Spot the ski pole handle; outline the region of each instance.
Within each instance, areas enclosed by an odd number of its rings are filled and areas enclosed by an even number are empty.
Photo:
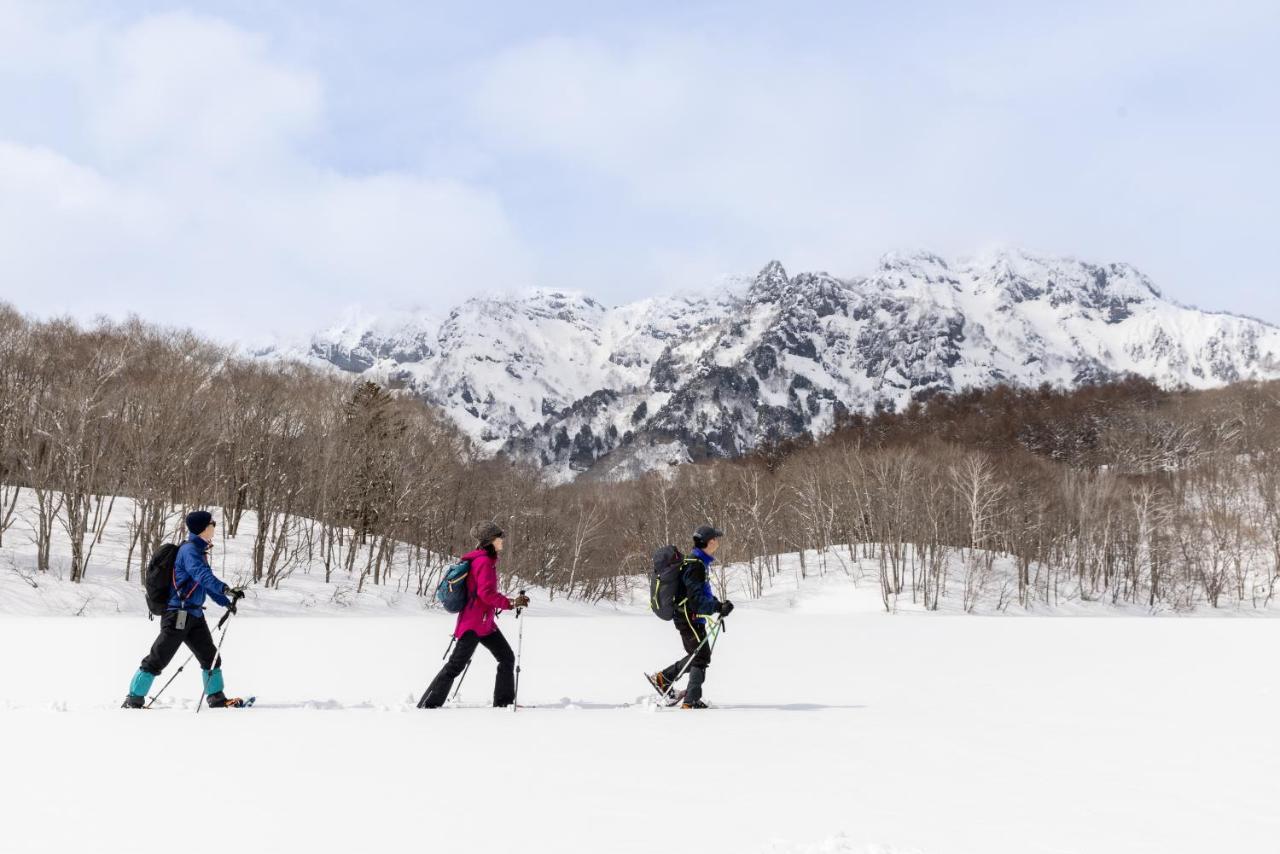
[[[230,617],[235,612],[230,610],[226,610],[216,626],[220,630]]]
[[[523,589],[518,591],[518,597],[525,597],[527,592]],[[519,618],[524,608],[522,607],[516,609],[516,617]]]

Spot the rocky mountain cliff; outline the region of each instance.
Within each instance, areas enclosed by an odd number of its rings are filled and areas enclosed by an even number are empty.
[[[1074,385],[1135,372],[1164,385],[1212,386],[1248,378],[1280,379],[1280,328],[1256,320],[1184,307],[1164,298],[1149,279],[1128,264],[1096,264],[1006,250],[957,263],[926,252],[886,256],[869,276],[843,280],[823,273],[789,274],[775,261],[754,277],[710,295],[654,298],[611,308],[579,293],[543,289],[518,296],[468,299],[440,320],[426,315],[345,323],[314,336],[306,357],[409,390],[442,407],[486,449],[536,461],[564,479],[589,470],[604,476],[620,476],[691,459],[740,454],[770,440],[828,432],[843,412],[902,406],[916,397],[997,383]]]

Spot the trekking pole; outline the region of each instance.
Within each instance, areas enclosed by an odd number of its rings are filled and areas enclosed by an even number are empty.
[[[216,668],[220,663],[220,650],[225,638],[229,625],[223,625],[228,623],[229,617],[236,612],[227,609],[217,624],[216,628],[221,628],[222,630],[218,643],[215,648],[215,656],[212,665],[212,669]],[[197,716],[203,705],[206,694],[207,687],[202,677],[202,690],[196,710]]]
[[[156,694],[151,697],[145,708],[151,708],[152,704],[157,700],[184,669],[187,664],[189,664],[194,656],[192,652],[185,661],[161,688]]]
[[[457,684],[452,694],[449,698],[449,702],[452,702],[456,700],[460,692],[461,687],[464,682],[472,662],[470,659],[465,666],[463,671],[460,676]]]
[[[453,692],[449,697],[447,702],[452,702],[456,700],[460,692],[462,685],[469,670],[471,660],[469,659],[465,666],[458,680],[458,682]],[[451,651],[456,643],[456,638],[451,637],[450,642],[441,660],[447,660]]]
[[[454,690],[445,702],[452,702],[457,698],[470,666],[471,661],[468,660]],[[455,645],[457,639],[451,636],[449,643],[442,657],[442,661],[447,661],[451,652]]]
[[[675,678],[670,683],[672,686],[682,678],[691,665],[699,650],[710,641],[712,641],[712,649],[714,649],[714,643],[713,638],[718,638],[720,631],[722,630],[724,617],[722,617],[717,620],[713,629],[707,632],[705,636],[692,653],[687,656],[685,663]]]
[[[724,617],[720,617],[717,621],[715,632],[710,644],[712,653],[714,652],[714,648],[717,643],[721,632],[727,632],[727,623]]]
[[[513,699],[513,712],[518,711],[518,693],[521,668],[521,661],[523,637],[523,622],[519,619],[521,615],[523,608],[516,608],[516,617],[520,627],[518,633],[518,641],[515,672],[515,689]],[[519,596],[525,597],[525,591],[520,589]]]

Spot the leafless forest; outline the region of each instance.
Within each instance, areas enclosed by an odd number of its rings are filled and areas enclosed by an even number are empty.
[[[47,571],[54,531],[71,541],[70,579],[82,580],[118,496],[132,497],[128,571],[135,573],[158,542],[175,535],[184,509],[215,505],[230,535],[248,510],[260,518],[253,544],[253,581],[272,587],[292,573],[357,576],[362,584],[380,585],[393,559],[408,560],[420,595],[429,595],[441,566],[468,544],[465,531],[479,518],[497,518],[509,531],[508,573],[567,597],[619,598],[663,542],[684,543],[695,524],[712,519],[728,532],[724,558],[747,564],[747,585],[754,596],[770,587],[782,553],[819,550],[803,567],[804,573],[840,572],[841,555],[875,560],[886,608],[903,596],[933,609],[946,599],[970,608],[982,597],[996,597],[1002,609],[1079,599],[1176,608],[1268,603],[1280,562],[1280,385],[1245,383],[1209,392],[1165,391],[1138,379],[1070,391],[998,389],[932,398],[903,412],[854,417],[817,443],[777,443],[749,459],[710,461],[618,484],[584,477],[569,485],[550,486],[532,469],[478,456],[455,428],[423,402],[300,365],[243,359],[194,335],[133,321],[84,329],[66,321],[36,322],[0,305],[0,545],[16,519],[18,486],[33,490],[37,569]],[[1012,574],[993,571],[1001,558],[1017,567]]]

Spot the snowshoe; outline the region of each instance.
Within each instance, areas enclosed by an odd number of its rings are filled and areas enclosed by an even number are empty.
[[[700,700],[698,700],[691,703],[686,702],[681,704],[681,709],[706,709],[710,708],[706,703]]]
[[[233,698],[228,698],[221,692],[220,692],[208,696],[207,701],[209,708],[247,708],[252,706],[256,700],[256,697],[242,698],[237,697]]]
[[[131,694],[126,696],[121,708],[126,709],[144,709],[144,705],[145,697]]]
[[[672,686],[661,672],[651,674],[646,673],[645,677],[661,701],[668,705],[672,705],[680,700]]]

